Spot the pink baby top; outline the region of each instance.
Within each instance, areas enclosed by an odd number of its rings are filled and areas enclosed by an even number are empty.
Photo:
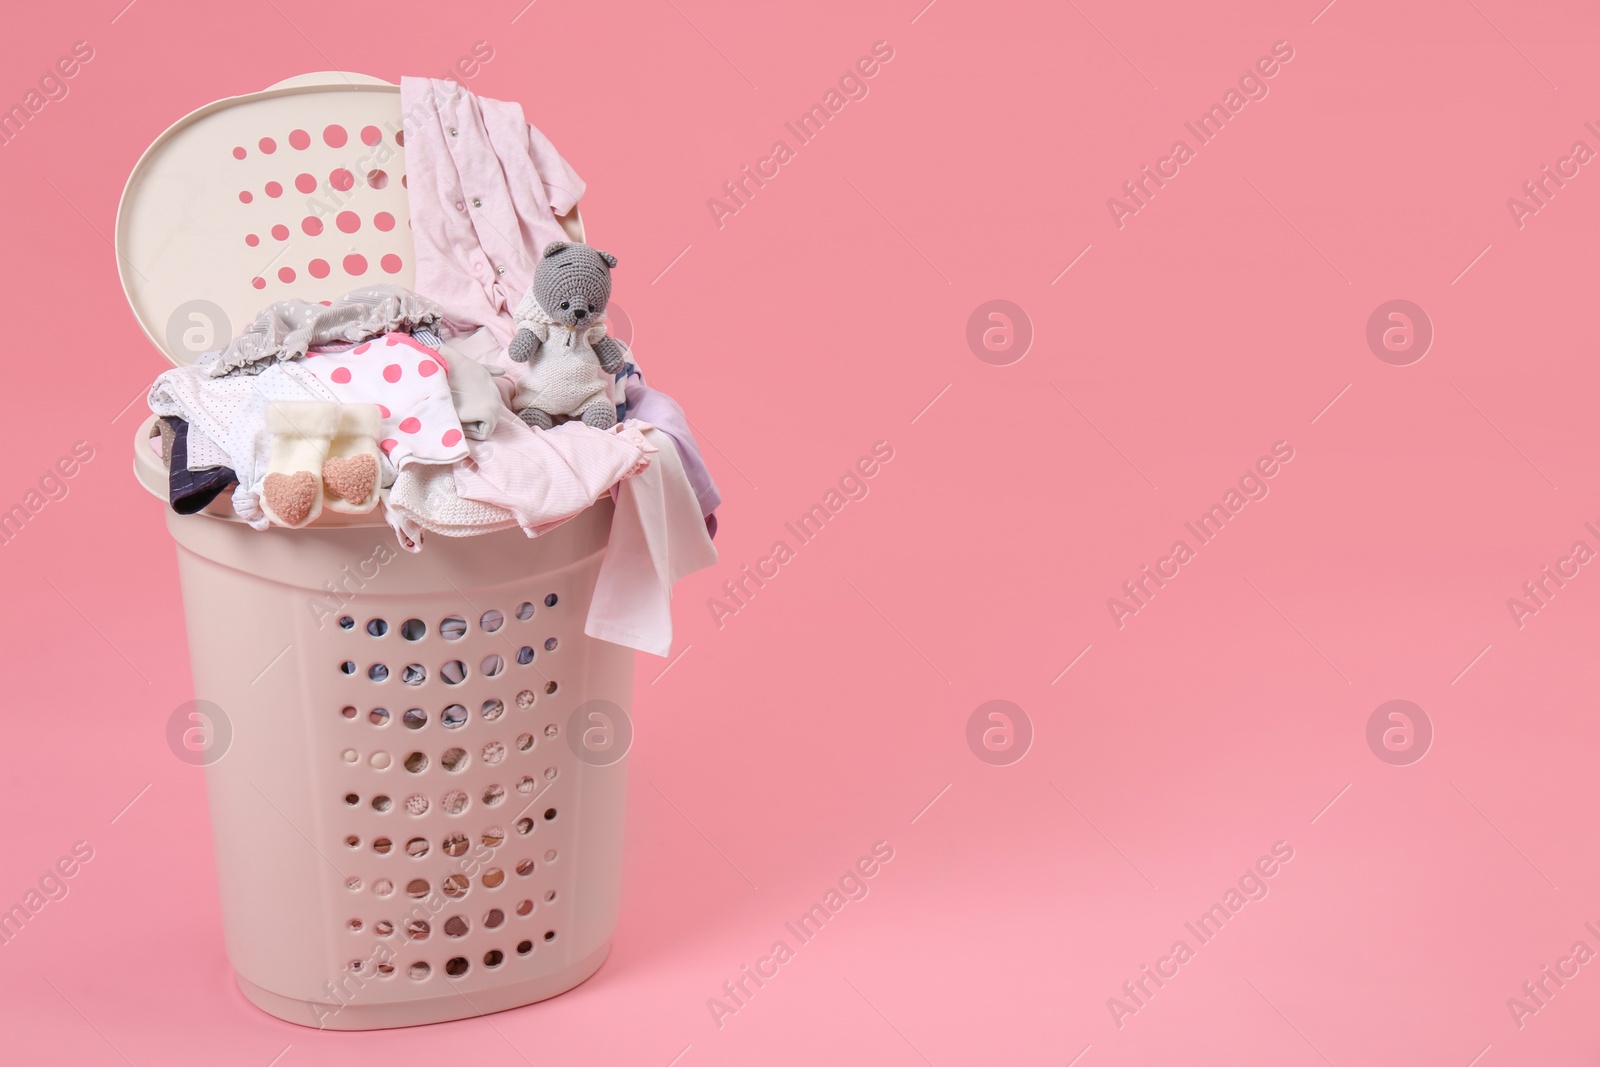
[[[382,419],[379,446],[397,470],[412,461],[434,464],[452,464],[469,454],[455,408],[442,355],[402,332],[393,332],[346,349],[317,349],[308,353],[303,366],[341,402],[377,404]]]

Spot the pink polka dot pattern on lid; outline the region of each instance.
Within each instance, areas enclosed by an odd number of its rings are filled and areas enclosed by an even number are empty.
[[[329,147],[336,148],[342,147],[347,143],[348,135],[344,128],[337,124],[330,124],[323,132],[323,140]]]
[[[295,180],[295,185],[298,191],[305,193],[311,193],[317,188],[317,181],[315,177],[308,173],[300,173]]]
[[[326,260],[318,259],[313,259],[308,265],[308,271],[314,277],[319,279],[327,277],[330,272],[330,267]]]
[[[417,369],[419,374],[425,378],[430,377],[439,371],[440,368],[438,363],[430,359],[424,359],[419,364]]]
[[[264,278],[258,276],[258,277],[253,278],[251,283],[254,288],[259,289],[265,289],[266,282]]]
[[[260,239],[258,235],[252,233],[245,236],[245,243],[250,247],[255,247],[259,245]]]
[[[252,194],[247,190],[239,191],[238,197],[241,203],[248,204],[252,202],[253,198]]]
[[[336,368],[331,372],[330,377],[332,381],[338,384],[348,384],[352,379],[352,373],[348,367],[341,366]]]
[[[329,183],[336,191],[348,191],[354,187],[354,175],[348,170],[341,167],[332,171],[329,176]]]
[[[271,154],[275,152],[277,146],[275,141],[269,137],[264,137],[259,140],[258,146],[260,151],[265,154]]]
[[[301,228],[304,233],[309,236],[317,236],[321,234],[323,230],[323,224],[321,220],[313,216],[306,216],[301,223]]]
[[[307,131],[301,129],[297,129],[290,132],[288,139],[289,144],[296,150],[304,150],[310,146],[310,137]]]
[[[358,231],[360,227],[360,220],[358,215],[351,211],[343,211],[336,216],[336,224],[343,233],[353,233]]]
[[[398,429],[402,432],[408,434],[416,434],[421,428],[420,420],[413,416],[402,420],[398,425]]]
[[[380,265],[383,271],[390,274],[394,274],[399,273],[403,265],[401,258],[395,254],[391,253],[383,256],[380,261]]]
[[[287,283],[292,283],[296,277],[296,273],[291,267],[284,267],[279,269],[278,274],[280,281]]]
[[[443,435],[440,442],[446,447],[453,447],[461,441],[463,436],[462,432],[458,429],[454,428],[449,428]]]
[[[246,149],[241,146],[236,146],[232,151],[233,156],[235,159],[242,160],[246,158],[247,154]]]
[[[395,221],[393,215],[388,212],[380,211],[373,217],[373,224],[381,231],[387,232],[394,227]]]
[[[380,190],[386,188],[388,181],[387,173],[381,169],[375,169],[367,173],[366,180],[368,185],[375,190]]]
[[[265,186],[265,191],[269,197],[276,198],[281,197],[283,192],[283,188],[281,184],[275,181],[268,181]]]
[[[367,125],[361,132],[361,139],[367,146],[376,146],[382,139],[382,132],[377,126]]]
[[[346,273],[356,277],[362,275],[366,272],[368,264],[365,257],[359,254],[351,254],[344,257],[343,266]]]
[[[397,364],[389,364],[384,369],[382,373],[385,380],[392,384],[398,382],[402,376],[403,372],[401,367]]]
[[[274,238],[279,241],[284,241],[288,239],[290,232],[288,228],[280,223],[272,227],[271,233]]]
[[[397,130],[395,133],[395,137],[396,143],[402,147],[404,146],[404,135],[403,130]]]

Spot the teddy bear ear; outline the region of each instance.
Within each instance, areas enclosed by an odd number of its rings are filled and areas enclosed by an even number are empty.
[[[607,264],[608,268],[616,268],[618,260],[613,254],[596,249],[595,251],[603,261]]]
[[[542,258],[547,258],[571,246],[569,242],[559,241],[555,241],[548,244],[544,249],[542,253]]]

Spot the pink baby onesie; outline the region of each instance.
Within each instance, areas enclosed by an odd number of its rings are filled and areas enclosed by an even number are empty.
[[[342,403],[366,403],[378,405],[382,419],[379,446],[397,470],[413,461],[432,464],[452,464],[468,455],[462,428],[452,400],[444,356],[402,332],[393,332],[341,351],[325,349],[309,351],[303,365]]]

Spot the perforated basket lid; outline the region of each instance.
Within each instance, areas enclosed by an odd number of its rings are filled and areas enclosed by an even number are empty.
[[[268,304],[280,299],[330,300],[363,284],[382,282],[413,286],[413,243],[409,223],[399,86],[366,76],[326,71],[281,82],[262,92],[220,100],[194,111],[164,132],[146,151],[129,177],[119,206],[115,242],[123,288],[142,329],[175,365],[188,364],[206,350],[221,347]]]

